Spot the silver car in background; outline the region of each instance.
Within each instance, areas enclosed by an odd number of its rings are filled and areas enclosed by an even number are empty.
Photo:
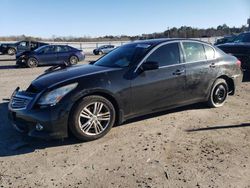
[[[115,49],[115,46],[113,45],[103,45],[93,50],[94,55],[99,55],[106,54]]]

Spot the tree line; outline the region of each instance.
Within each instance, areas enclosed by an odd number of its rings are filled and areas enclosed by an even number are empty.
[[[225,24],[221,25],[220,25],[216,28],[209,28],[205,29],[195,28],[187,26],[183,26],[179,28],[174,27],[168,29],[163,32],[158,32],[149,34],[145,34],[133,36],[129,36],[125,35],[117,36],[110,35],[94,38],[88,36],[80,37],[75,37],[71,36],[65,37],[58,37],[54,35],[50,38],[44,38],[28,36],[24,35],[18,36],[6,36],[0,37],[0,41],[9,41],[32,40],[40,41],[61,42],[90,42],[113,41],[130,41],[146,39],[163,38],[195,38],[212,37],[216,37],[235,34],[238,34],[249,30],[250,29],[246,26],[238,27],[230,27]]]

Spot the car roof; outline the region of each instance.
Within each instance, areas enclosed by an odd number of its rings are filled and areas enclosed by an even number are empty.
[[[162,43],[168,42],[172,42],[187,41],[204,43],[210,45],[212,44],[203,41],[194,39],[178,38],[158,38],[160,39],[156,39],[140,40],[135,41],[132,43],[141,44],[146,44],[154,46],[156,46]]]

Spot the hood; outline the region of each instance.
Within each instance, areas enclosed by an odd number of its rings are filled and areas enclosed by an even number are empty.
[[[245,57],[245,55],[249,55],[250,53],[250,43],[225,43],[227,44],[223,44],[216,46],[225,52],[228,53],[232,54],[237,57],[244,55]]]
[[[25,55],[26,56],[27,55],[34,54],[34,51],[25,51],[23,52],[18,52],[16,55],[16,59],[17,59],[22,56]]]
[[[0,46],[10,46],[16,44],[14,43],[0,43]]]
[[[39,90],[44,90],[42,89],[48,88],[52,86],[68,80],[71,80],[79,77],[83,77],[88,75],[95,74],[108,71],[116,70],[117,68],[104,67],[100,66],[90,65],[78,65],[80,66],[75,66],[69,67],[62,69],[57,70],[52,72],[46,73],[42,75],[37,78],[32,82],[32,86],[33,86]]]
[[[249,47],[250,49],[250,43],[227,43],[223,44],[217,45],[217,47]]]

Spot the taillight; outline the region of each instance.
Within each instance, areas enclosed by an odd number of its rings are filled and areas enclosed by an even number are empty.
[[[239,60],[238,59],[236,63],[239,68],[241,68],[241,61]]]

